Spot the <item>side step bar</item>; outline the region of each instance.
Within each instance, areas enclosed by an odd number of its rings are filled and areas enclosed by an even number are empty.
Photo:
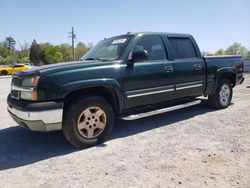
[[[120,119],[125,120],[134,120],[150,116],[163,113],[172,111],[184,108],[191,106],[197,105],[201,103],[201,100],[196,100],[194,101],[178,105],[165,108],[155,110],[143,113],[135,114],[127,116],[121,117],[120,118]]]

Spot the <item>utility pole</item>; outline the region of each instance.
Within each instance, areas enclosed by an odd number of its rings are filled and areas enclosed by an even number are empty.
[[[75,54],[74,41],[76,37],[76,34],[74,33],[74,29],[72,26],[72,31],[68,33],[71,35],[69,36],[72,40],[72,49],[73,61],[75,61]]]

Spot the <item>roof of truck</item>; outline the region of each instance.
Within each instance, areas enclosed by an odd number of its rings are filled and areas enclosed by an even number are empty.
[[[128,32],[125,34],[119,36],[129,35],[133,35],[148,34],[164,34],[169,36],[178,37],[192,37],[192,35],[190,34],[181,33],[177,33],[161,32],[155,32],[146,31],[142,32]]]
[[[146,31],[148,32],[128,32],[125,34],[123,34],[115,36],[109,37],[105,37],[104,40],[106,39],[119,37],[132,36],[144,34],[150,34],[155,35],[164,34],[170,37],[192,37],[192,35],[191,34],[177,33],[160,32],[152,32]]]

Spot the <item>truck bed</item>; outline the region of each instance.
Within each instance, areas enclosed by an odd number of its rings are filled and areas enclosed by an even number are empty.
[[[217,81],[216,78],[219,78],[218,74],[222,74],[226,71],[228,75],[228,72],[235,73],[235,75],[238,75],[234,78],[234,86],[238,84],[243,81],[243,76],[244,66],[242,57],[238,55],[227,55],[225,56],[205,56],[203,57],[207,67],[207,86],[206,91],[205,93],[209,94],[213,92],[215,86]]]

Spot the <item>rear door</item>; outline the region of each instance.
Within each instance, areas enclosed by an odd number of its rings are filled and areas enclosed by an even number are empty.
[[[161,35],[142,35],[135,43],[130,54],[135,51],[147,50],[149,57],[146,61],[135,62],[132,67],[125,66],[122,70],[122,79],[123,89],[125,92],[125,104],[127,108],[130,108],[136,106],[151,104],[169,100],[173,100],[174,88],[172,66],[172,62],[168,60],[168,57],[165,50],[165,46]]]
[[[205,77],[206,73],[205,68],[205,63],[200,55],[198,47],[195,42],[193,38],[189,36],[175,36],[167,35],[167,41],[171,49],[173,69],[174,71],[174,79],[175,89],[174,98],[177,99],[187,97],[192,97],[200,95],[204,92],[205,88]]]

